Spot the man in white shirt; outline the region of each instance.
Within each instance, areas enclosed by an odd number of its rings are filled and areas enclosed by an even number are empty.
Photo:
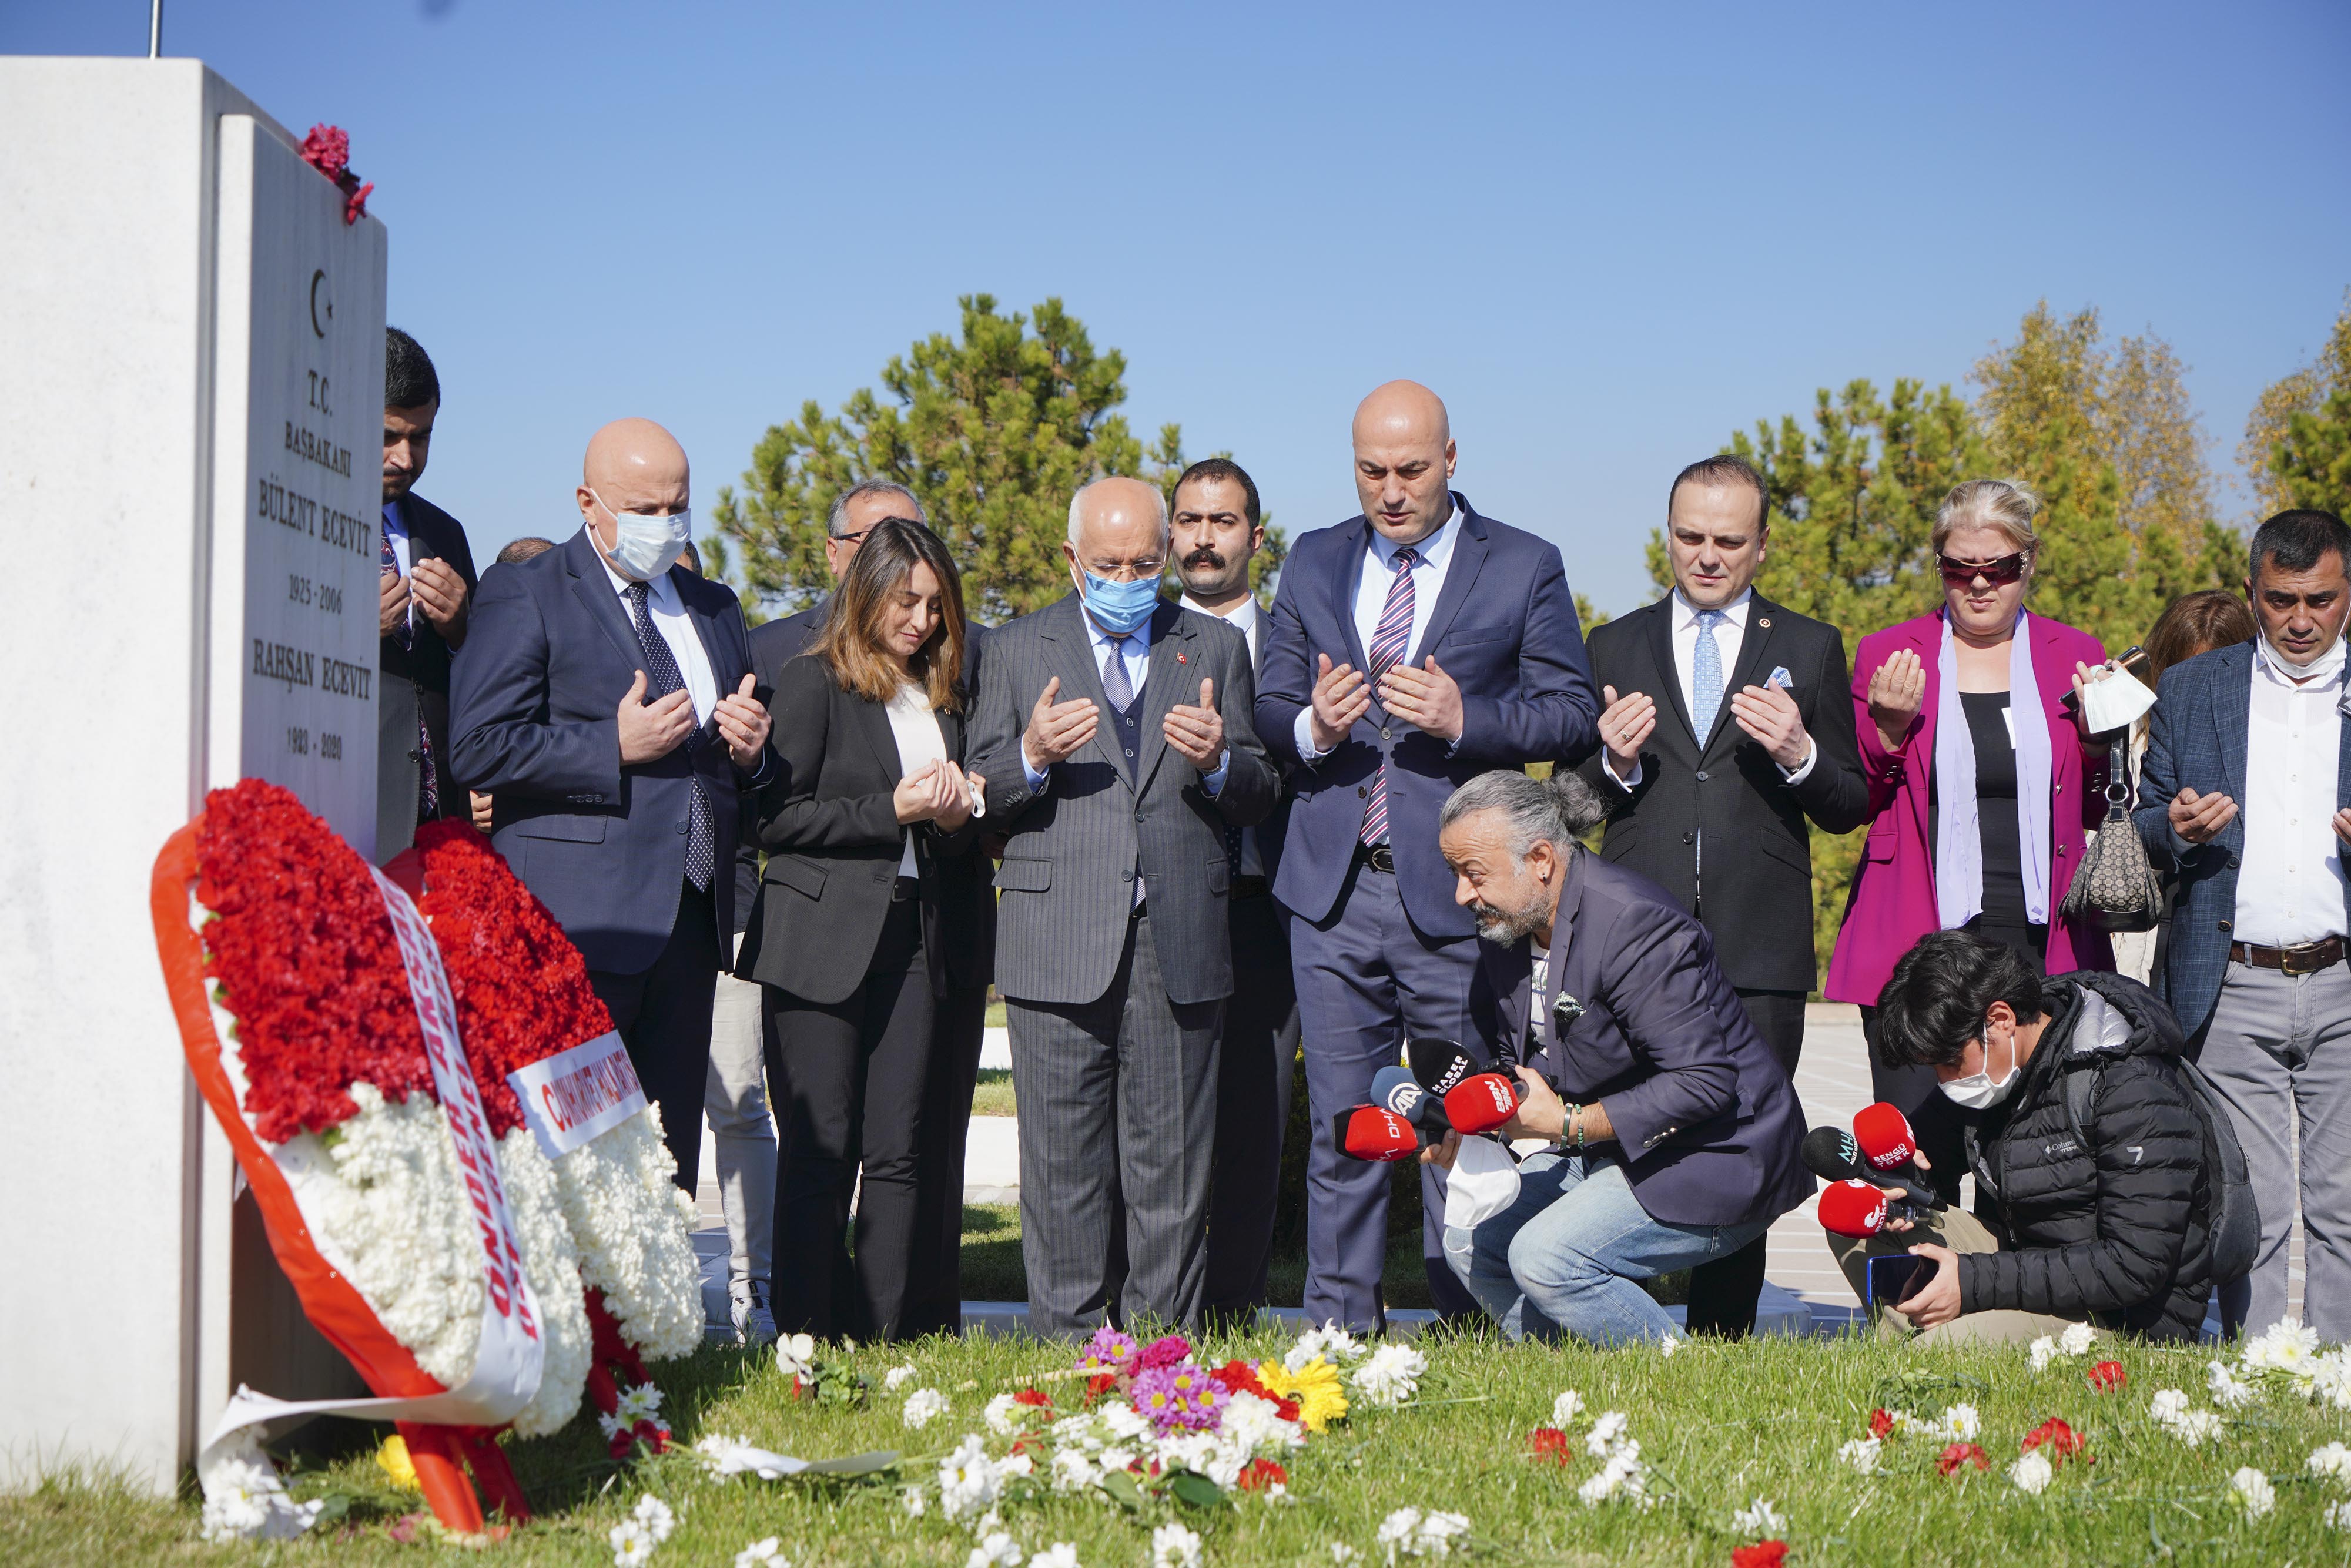
[[[1282,800],[1265,822],[1226,833],[1231,879],[1228,912],[1236,988],[1227,1008],[1219,1050],[1216,1147],[1212,1169],[1204,1314],[1210,1322],[1246,1323],[1264,1303],[1300,1032],[1286,917],[1270,894],[1286,819]],[[1184,586],[1183,608],[1221,620],[1242,633],[1253,663],[1262,652],[1266,622],[1251,584],[1251,566],[1267,538],[1259,493],[1249,475],[1228,458],[1209,458],[1187,467],[1175,488],[1171,559]]]
[[[2287,1239],[2298,1206],[2305,1228],[2305,1319],[2330,1343],[2351,1339],[2351,967],[2345,962],[2351,908],[2344,856],[2351,842],[2351,725],[2346,725],[2345,622],[2351,613],[2351,530],[2329,513],[2297,509],[2269,518],[2253,537],[2247,591],[2260,630],[2255,642],[2211,651],[2164,673],[2135,819],[2152,855],[2178,868],[2180,890],[2159,989],[2189,1035],[2190,1051],[2226,1101],[2247,1158],[2262,1223],[2262,1244],[2250,1277],[2220,1285],[2225,1326],[2256,1333],[2287,1314]]]

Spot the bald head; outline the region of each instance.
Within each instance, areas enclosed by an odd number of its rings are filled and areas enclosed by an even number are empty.
[[[1398,379],[1377,388],[1358,405],[1353,426],[1355,480],[1364,514],[1382,534],[1401,543],[1415,543],[1433,533],[1452,513],[1448,484],[1458,457],[1445,405],[1430,390],[1416,382]]]
[[[1071,506],[1065,559],[1081,569],[1114,581],[1157,580],[1165,567],[1170,528],[1163,497],[1155,486],[1133,477],[1114,476],[1094,480],[1076,492]]]
[[[588,445],[576,502],[592,536],[609,559],[618,529],[617,513],[669,517],[686,512],[690,505],[690,469],[684,450],[669,432],[652,421],[631,417],[611,422],[596,432]]]

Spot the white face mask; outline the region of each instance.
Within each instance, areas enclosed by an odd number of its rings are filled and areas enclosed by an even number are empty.
[[[617,526],[614,541],[607,554],[613,566],[626,576],[640,581],[648,581],[666,571],[679,559],[690,537],[690,509],[665,517],[618,512],[591,489],[590,494],[615,520]]]
[[[1984,1070],[1940,1084],[1941,1091],[1949,1099],[1966,1109],[1980,1111],[1994,1107],[2005,1101],[2014,1089],[2019,1073],[2019,1067],[2015,1060],[2014,1032],[2011,1029],[2009,1040],[2011,1061],[2007,1073],[1996,1083]],[[1987,1028],[1983,1060],[1987,1068],[1991,1060],[1989,1032]]]

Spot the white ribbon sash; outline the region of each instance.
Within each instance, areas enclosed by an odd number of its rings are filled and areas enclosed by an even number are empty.
[[[551,1161],[579,1147],[646,1107],[648,1103],[618,1032],[611,1031],[508,1073],[507,1081],[521,1103],[526,1120],[545,1155]]]

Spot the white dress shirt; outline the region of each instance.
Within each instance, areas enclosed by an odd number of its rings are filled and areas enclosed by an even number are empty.
[[[1689,603],[1677,588],[1671,592],[1671,642],[1684,709],[1696,723],[1695,665],[1700,611]],[[1736,723],[1727,711],[1734,688],[1729,685],[1742,646],[1746,623],[1753,598],[1751,587],[1721,610],[1725,621],[1712,628],[1725,682],[1721,720]],[[1786,782],[1792,785],[1807,778],[1817,760],[1817,744],[1808,733],[1805,757],[1794,769],[1780,768]],[[1601,762],[1609,776],[1628,790],[1638,785],[1643,775],[1637,765],[1629,778],[1619,778],[1604,745]],[[1708,737],[1696,737],[1702,751]]]
[[[648,612],[653,625],[668,643],[685,685],[698,727],[709,722],[717,699],[715,674],[707,654],[667,570],[649,582]],[[627,591],[633,581],[616,571],[599,549],[598,556],[620,601],[622,612],[633,628],[634,616]]]
[[[1445,581],[1454,545],[1461,529],[1462,512],[1457,506],[1444,525],[1413,546],[1417,557],[1411,568],[1415,599],[1412,625],[1405,663],[1420,665],[1426,656],[1422,643]],[[1396,576],[1395,556],[1405,547],[1367,524],[1370,539],[1358,570],[1353,610],[1359,642],[1368,661],[1376,630]],[[1311,728],[1312,705],[1311,701],[1299,712],[1293,734],[1300,756],[1311,763],[1329,753],[1314,746]],[[1368,682],[1372,672],[1363,671]]]
[[[910,681],[902,683],[885,710],[898,751],[902,779],[917,774],[928,764],[947,760],[943,733],[925,685]],[[912,877],[919,874],[912,826],[902,829],[903,850],[899,875]]]
[[[2236,941],[2267,946],[2289,946],[2345,934],[2345,864],[2331,823],[2335,806],[2346,668],[2346,644],[2340,638],[2298,685],[2264,639],[2256,637],[2252,660],[2242,820],[2243,834],[2232,934]]]
[[[1246,596],[1228,612],[1213,612],[1186,593],[1181,597],[1182,607],[1203,615],[1223,620],[1243,634],[1253,669],[1261,652],[1263,620],[1254,594]],[[1262,877],[1265,873],[1254,827],[1241,829],[1240,875]]]

